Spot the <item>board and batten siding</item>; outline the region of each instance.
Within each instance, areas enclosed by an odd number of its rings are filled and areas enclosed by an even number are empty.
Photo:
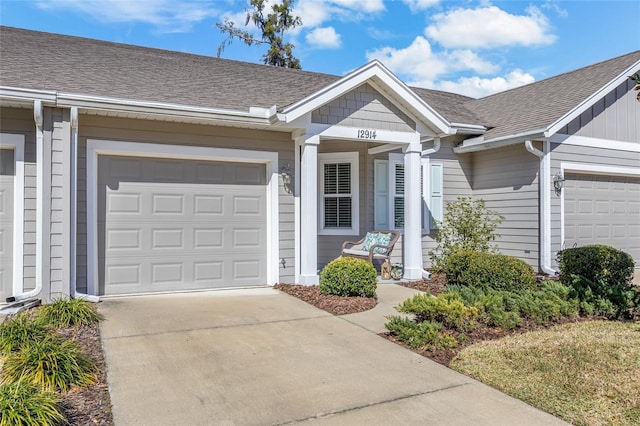
[[[503,254],[521,258],[537,270],[539,266],[539,201],[538,186],[539,158],[525,150],[524,143],[498,149],[482,151],[473,153],[473,195],[475,199],[485,199],[487,209],[494,210],[504,216],[504,220],[498,227],[496,231],[500,236],[496,241],[499,251]]]
[[[294,160],[294,143],[289,132],[273,132],[196,124],[187,124],[105,117],[93,115],[81,115],[79,119],[78,201],[78,238],[77,283],[79,291],[86,291],[87,283],[86,168],[86,149],[87,139],[97,139],[145,143],[178,145],[234,149],[242,149],[278,152],[278,171],[288,164],[293,168]],[[279,250],[278,259],[285,259],[285,268],[279,263],[279,282],[294,282],[295,258],[294,241],[295,227],[293,194],[286,191],[280,174],[279,178]]]
[[[3,133],[11,133],[25,135],[24,172],[24,211],[23,246],[23,288],[25,292],[35,288],[36,270],[36,159],[35,126],[32,108],[14,108],[2,107],[0,111],[0,128]]]
[[[630,79],[626,80],[562,129],[557,133],[611,140],[640,143],[640,105],[636,98],[637,92],[633,90],[635,84]]]
[[[553,143],[551,146],[551,174],[552,176],[561,169],[562,162],[569,163],[575,163],[589,165],[606,166],[637,169],[640,168],[640,152],[636,151],[629,151],[606,148],[587,147],[575,145]],[[552,192],[551,201],[551,210],[552,222],[551,237],[552,267],[557,268],[556,255],[563,247],[564,242],[561,239],[561,196]]]

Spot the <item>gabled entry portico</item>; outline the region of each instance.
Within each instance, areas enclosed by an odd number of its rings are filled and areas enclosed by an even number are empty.
[[[296,281],[301,284],[313,285],[318,283],[319,257],[318,248],[319,239],[329,235],[346,240],[363,234],[375,227],[370,215],[374,175],[371,170],[359,170],[364,165],[370,165],[372,156],[398,151],[397,157],[402,156],[402,196],[392,200],[398,204],[396,214],[402,214],[401,225],[403,236],[402,260],[405,279],[419,279],[422,275],[422,232],[423,228],[422,191],[422,142],[436,139],[451,132],[449,124],[378,62],[374,61],[346,76],[328,88],[284,110],[278,118],[295,128],[292,134],[295,141],[296,209]]]

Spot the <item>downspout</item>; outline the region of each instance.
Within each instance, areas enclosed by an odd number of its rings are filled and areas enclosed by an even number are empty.
[[[70,274],[70,291],[73,298],[83,299],[92,302],[99,302],[98,296],[81,293],[77,291],[77,198],[77,182],[78,160],[78,107],[71,107],[70,112],[71,140],[71,179],[70,202],[71,213],[70,218]]]
[[[35,288],[27,292],[17,294],[6,299],[8,303],[19,301],[36,297],[41,293],[42,289],[43,242],[44,228],[43,196],[44,180],[42,169],[44,154],[43,139],[44,141],[43,122],[43,109],[41,100],[34,100],[34,119],[36,130],[36,163],[37,167],[36,186],[36,269]]]
[[[533,146],[531,140],[525,140],[525,147],[527,151],[535,155],[540,159],[539,174],[539,202],[541,207],[540,214],[541,218],[540,223],[540,248],[541,252],[540,265],[540,270],[546,274],[555,276],[558,272],[551,268],[551,209],[550,186],[550,158],[548,154],[548,142],[543,142],[544,152],[537,149]]]
[[[422,151],[421,156],[424,157],[429,156],[434,153],[438,152],[441,146],[441,138],[439,137],[435,137],[434,139],[434,143],[433,147]],[[433,277],[432,276],[431,272],[428,271],[423,268],[422,271],[422,277],[425,279],[429,280]]]

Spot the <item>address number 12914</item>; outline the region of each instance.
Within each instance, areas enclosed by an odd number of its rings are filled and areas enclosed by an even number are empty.
[[[362,139],[375,140],[376,138],[376,130],[364,129],[358,129],[357,132],[357,137],[358,139]]]

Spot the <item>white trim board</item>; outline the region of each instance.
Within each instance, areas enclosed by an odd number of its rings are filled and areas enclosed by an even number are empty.
[[[0,149],[12,149],[14,152],[14,195],[13,206],[14,210],[13,217],[13,267],[12,275],[13,281],[13,294],[18,294],[24,291],[23,273],[24,255],[24,155],[25,139],[24,135],[0,133]]]
[[[557,134],[549,138],[549,142],[553,143],[570,145],[611,150],[635,152],[640,153],[640,143],[610,140],[573,135]]]
[[[591,175],[614,176],[640,177],[640,168],[627,167],[595,164],[565,162],[561,162],[560,167],[560,171],[563,176],[567,173],[577,173]],[[563,189],[560,195],[560,240],[562,246],[565,242],[565,190]]]
[[[277,152],[230,149],[144,143],[89,139],[87,143],[87,250],[87,294],[97,295],[98,271],[98,195],[98,155],[111,155],[195,160],[239,162],[266,164],[267,168],[267,245],[266,249],[267,263],[267,278],[268,284],[272,285],[278,282],[279,272],[278,260],[279,256],[279,214],[278,191],[278,156]]]

